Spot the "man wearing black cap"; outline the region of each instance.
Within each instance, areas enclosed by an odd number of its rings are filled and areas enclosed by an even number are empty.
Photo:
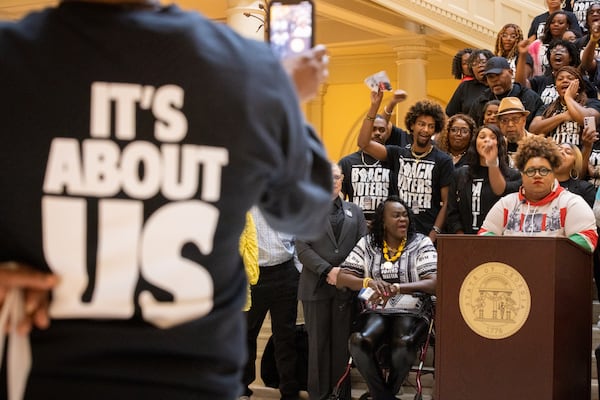
[[[500,100],[506,97],[516,97],[520,99],[524,107],[531,113],[527,116],[526,127],[528,127],[536,112],[544,104],[538,94],[532,90],[522,86],[518,83],[512,81],[513,76],[513,72],[507,60],[503,57],[492,57],[487,62],[486,67],[484,72],[488,86],[473,104],[469,113],[479,125],[483,123],[483,109],[485,104],[492,99]]]

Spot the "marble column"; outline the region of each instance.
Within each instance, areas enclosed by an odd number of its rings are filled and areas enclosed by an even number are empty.
[[[404,90],[409,94],[405,102],[399,103],[395,110],[396,118],[395,125],[404,126],[404,118],[407,111],[413,104],[420,100],[427,98],[427,55],[432,49],[426,42],[422,35],[417,35],[416,37],[404,40],[402,44],[395,45],[394,48],[397,57],[396,62],[397,67],[396,74],[397,84],[392,86]]]
[[[305,104],[303,108],[305,113],[306,118],[311,124],[314,128],[318,136],[319,136],[322,140],[327,133],[323,131],[323,117],[324,111],[325,97],[329,84],[325,83],[320,86],[318,94],[313,100]],[[336,132],[331,132],[328,134],[336,134]]]

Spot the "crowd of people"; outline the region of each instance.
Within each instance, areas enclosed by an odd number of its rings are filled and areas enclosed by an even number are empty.
[[[421,302],[416,306],[407,306],[401,299],[416,292],[425,297],[435,294],[437,265],[436,242],[438,233],[463,234],[566,237],[590,252],[596,249],[598,230],[594,213],[600,216],[600,202],[594,203],[598,189],[600,147],[595,127],[600,115],[596,58],[600,55],[600,1],[574,2],[577,15],[561,8],[561,1],[547,0],[548,12],[535,18],[526,37],[518,24],[507,24],[500,29],[493,49],[462,49],[456,53],[451,73],[460,83],[445,109],[431,100],[417,100],[409,108],[404,119],[404,130],[389,122],[397,102],[409,100],[410,95],[401,90],[393,91],[390,101],[382,107],[385,91],[371,92],[367,110],[357,140],[359,150],[339,160],[342,178],[341,197],[363,209],[369,230],[347,254],[344,262],[321,264],[321,279],[313,278],[316,283],[336,286],[338,292],[348,289],[361,294],[363,308],[352,331],[347,320],[344,330],[348,336],[348,349],[357,368],[363,376],[373,399],[394,399],[416,357],[417,347],[426,339],[428,322],[434,313]],[[317,391],[308,389],[310,399],[327,399],[336,383],[335,368],[329,364],[340,351],[332,336],[326,334],[331,347],[309,350],[309,366],[327,356],[318,381],[321,386],[325,375],[331,379]],[[375,355],[382,344],[389,345],[389,375],[384,380]],[[316,333],[307,318],[310,346]],[[595,251],[595,276],[599,278],[600,264]],[[334,280],[328,271],[340,267]],[[340,324],[339,319],[331,317],[329,324]],[[341,356],[337,370],[343,369]]]

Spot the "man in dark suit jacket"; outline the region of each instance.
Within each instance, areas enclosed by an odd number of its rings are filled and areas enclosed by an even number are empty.
[[[336,164],[332,164],[333,180],[334,180],[331,210],[325,232],[317,239],[310,242],[296,241],[298,256],[303,266],[299,282],[298,297],[302,302],[309,343],[308,366],[308,391],[310,400],[321,400],[328,399],[335,385],[343,373],[349,357],[348,340],[352,318],[352,292],[335,288],[339,267],[361,237],[366,234],[366,222],[362,211],[357,205],[341,200],[340,193],[343,177],[340,167]],[[345,392],[350,400],[349,378]]]

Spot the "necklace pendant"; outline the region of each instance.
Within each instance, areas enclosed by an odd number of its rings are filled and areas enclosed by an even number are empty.
[[[382,268],[384,270],[388,269],[392,269],[393,268],[393,264],[389,261],[387,261],[383,263]]]

